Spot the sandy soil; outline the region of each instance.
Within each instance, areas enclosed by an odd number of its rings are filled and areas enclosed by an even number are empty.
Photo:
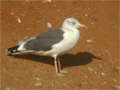
[[[116,90],[120,89],[119,76],[119,72],[120,68],[118,58],[118,1],[107,1],[109,2],[101,1],[95,1],[91,2],[87,1],[55,1],[51,2],[31,1],[27,0],[21,1],[8,1],[6,0],[1,2],[2,8],[1,7],[2,22],[1,24],[2,28],[0,29],[2,33],[1,40],[2,40],[1,45],[1,61],[2,59],[1,66],[1,89],[8,90],[26,90],[33,89],[44,90],[60,89],[62,90],[67,89],[76,90],[83,89],[102,90],[100,89],[109,90]],[[64,70],[70,72],[63,77],[57,76],[54,69],[53,62],[52,58],[36,55],[29,54],[15,57],[11,57],[6,55],[6,49],[15,45],[18,41],[23,39],[27,37],[39,35],[49,29],[51,29],[47,25],[48,22],[52,24],[52,28],[55,29],[60,27],[63,21],[66,17],[74,17],[82,23],[87,25],[89,29],[81,29],[81,35],[79,43],[77,44],[75,48],[61,57],[61,61]]]

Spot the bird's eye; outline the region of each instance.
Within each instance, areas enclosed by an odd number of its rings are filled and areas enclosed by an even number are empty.
[[[72,21],[73,22],[69,21],[68,21],[70,24],[75,25],[76,23]]]

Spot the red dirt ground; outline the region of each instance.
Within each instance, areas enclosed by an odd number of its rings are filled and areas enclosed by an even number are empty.
[[[1,2],[2,7],[1,9],[2,21],[1,25],[2,27],[1,32],[2,30],[1,38],[2,42],[1,43],[1,77],[1,89],[8,90],[26,90],[30,89],[37,90],[35,89],[42,90],[60,89],[62,90],[67,89],[76,90],[83,89],[102,90],[100,89],[109,90],[116,90],[120,89],[119,76],[119,72],[120,68],[118,58],[118,1],[90,1],[92,2],[86,1],[54,1],[52,2],[34,1],[27,0],[23,1],[8,1],[6,0]],[[29,54],[15,57],[11,57],[6,55],[6,49],[15,45],[18,41],[23,39],[27,37],[39,35],[49,29],[47,25],[49,21],[52,25],[53,30],[60,27],[64,19],[70,17],[74,17],[82,23],[87,25],[89,29],[81,29],[81,35],[80,40],[74,49],[62,56],[61,55],[61,60],[64,70],[70,72],[63,77],[57,76],[54,69],[53,62],[52,58],[43,56]],[[95,56],[102,59],[95,58]]]

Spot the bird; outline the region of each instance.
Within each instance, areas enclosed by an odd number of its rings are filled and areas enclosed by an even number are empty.
[[[40,54],[46,56],[51,56],[54,60],[54,64],[56,73],[60,75],[62,75],[62,73],[66,73],[61,69],[61,64],[59,58],[57,58],[61,55],[66,53],[73,48],[74,48],[78,41],[79,41],[80,37],[80,32],[79,28],[81,27],[82,28],[86,28],[87,26],[83,24],[82,24],[76,19],[72,17],[64,19],[64,21],[59,29],[53,29],[47,30],[47,31],[43,33],[38,36],[35,36],[27,38],[23,40],[19,41],[17,45],[13,47],[7,49],[7,54],[10,55],[14,55],[18,54],[31,52]]]

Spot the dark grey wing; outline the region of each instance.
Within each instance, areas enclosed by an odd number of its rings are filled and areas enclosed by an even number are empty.
[[[36,38],[29,41],[24,45],[24,49],[25,48],[28,50],[43,51],[47,51],[51,49],[53,45],[61,41],[62,39],[63,41],[63,33],[65,33],[61,30],[50,30],[44,33],[39,36],[36,37]]]

